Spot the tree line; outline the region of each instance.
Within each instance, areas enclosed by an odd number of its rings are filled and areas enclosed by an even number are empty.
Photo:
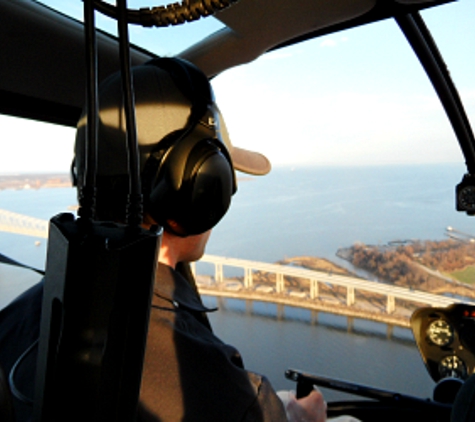
[[[388,246],[368,246],[360,243],[352,246],[349,253],[350,260],[354,266],[361,268],[370,272],[380,279],[399,285],[419,288],[423,285],[430,290],[438,285],[437,278],[420,266],[427,267],[432,270],[442,272],[450,272],[462,269],[468,265],[475,264],[475,244],[461,242],[450,239],[442,241],[417,241],[396,247]]]

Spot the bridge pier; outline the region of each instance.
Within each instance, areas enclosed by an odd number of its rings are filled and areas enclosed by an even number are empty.
[[[284,274],[282,273],[276,272],[276,292],[279,293],[283,293],[285,289],[284,286]]]
[[[310,279],[310,298],[313,299],[318,298],[319,294],[319,290],[318,281],[315,279]]]
[[[396,307],[395,304],[395,297],[393,296],[388,295],[387,300],[387,305],[386,310],[388,314],[390,314],[394,312]]]
[[[253,277],[252,268],[250,267],[245,267],[244,269],[245,273],[244,280],[244,287],[247,288],[252,288],[253,284]]]
[[[347,306],[352,306],[355,302],[355,291],[354,287],[348,286],[347,289]]]
[[[215,263],[215,279],[216,283],[223,283],[224,279],[223,270],[223,264],[221,263]]]

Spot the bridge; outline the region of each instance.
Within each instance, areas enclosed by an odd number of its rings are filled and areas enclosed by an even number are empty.
[[[404,326],[409,326],[408,318],[413,309],[423,306],[440,307],[445,307],[453,303],[463,302],[475,305],[475,302],[469,302],[450,297],[433,294],[402,287],[367,280],[355,277],[330,273],[285,265],[271,264],[261,262],[210,255],[204,255],[200,261],[214,265],[214,277],[206,283],[199,283],[200,293],[207,295],[231,297],[247,300],[256,300],[306,308],[312,310],[318,310],[350,316],[354,316]],[[258,272],[262,273],[273,274],[275,281],[272,287],[253,281]],[[235,278],[231,279],[224,277],[224,267],[240,268],[243,273],[242,282]],[[298,283],[297,288],[286,283],[285,279],[295,279],[307,281]],[[396,315],[398,302],[407,312]],[[384,307],[379,306],[375,295],[384,299]],[[340,288],[339,294],[328,294],[329,290],[334,292],[336,287]],[[199,281],[196,262],[192,268]],[[322,287],[326,290],[327,294],[323,294]]]
[[[204,255],[199,262],[214,265],[214,277],[207,277],[198,273],[196,262],[191,266],[199,283],[200,293],[207,295],[230,297],[248,300],[256,300],[317,310],[321,310],[351,316],[357,316],[403,326],[408,326],[408,309],[423,306],[444,307],[462,300],[349,276],[285,265],[272,264],[254,261],[210,255]],[[47,221],[0,209],[0,231],[43,238],[47,238],[48,228]],[[242,273],[243,277],[225,278],[224,267],[238,268]],[[262,283],[262,274],[267,275],[275,281]],[[402,316],[401,308],[407,311]]]
[[[48,238],[48,221],[43,220],[1,209],[0,210],[0,231],[8,232],[23,235],[42,238]]]

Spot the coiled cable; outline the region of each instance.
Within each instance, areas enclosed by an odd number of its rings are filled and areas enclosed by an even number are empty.
[[[137,10],[127,9],[127,19],[128,23],[140,25],[146,27],[164,27],[172,25],[177,25],[197,20],[211,15],[230,6],[240,0],[185,0],[180,3],[173,3],[166,6],[160,6],[149,8],[142,8]],[[97,10],[107,16],[117,19],[118,13],[117,7],[107,3],[102,0],[95,0],[94,5]]]

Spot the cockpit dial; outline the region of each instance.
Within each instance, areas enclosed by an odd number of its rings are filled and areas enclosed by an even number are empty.
[[[454,333],[453,329],[450,324],[446,321],[442,319],[439,319],[432,322],[429,326],[427,330],[429,341],[436,345],[441,347],[449,345],[453,341]]]
[[[454,355],[450,356],[447,356],[442,359],[439,364],[439,372],[442,378],[448,377],[452,377],[462,379],[466,379],[467,375],[467,369],[465,363],[458,357]]]

